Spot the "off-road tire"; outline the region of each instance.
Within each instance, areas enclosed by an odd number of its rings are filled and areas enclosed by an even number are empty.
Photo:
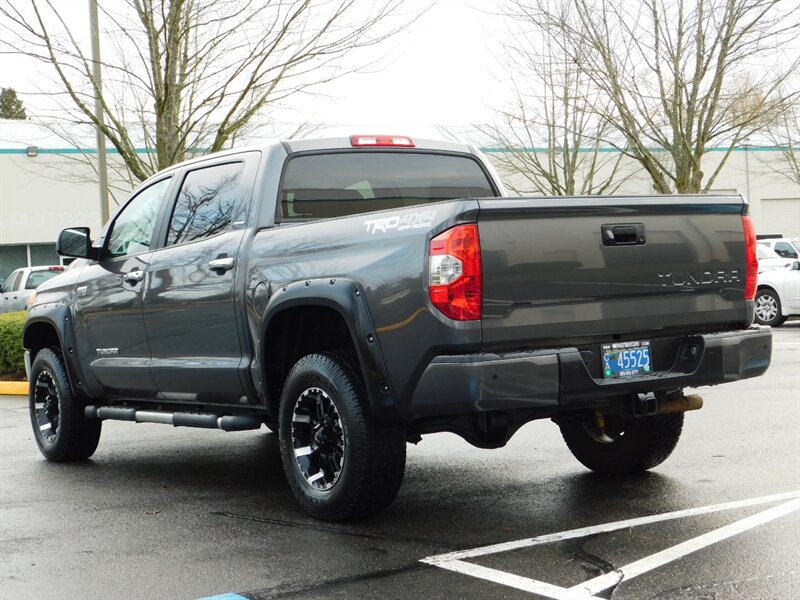
[[[593,415],[583,419],[564,419],[559,424],[563,438],[575,458],[588,468],[601,474],[630,474],[643,472],[658,465],[668,458],[676,446],[681,433],[684,419],[684,413],[677,413],[630,419],[623,419],[617,416],[609,415],[605,417],[605,427],[600,429]]]
[[[787,320],[781,313],[781,304],[780,299],[775,291],[769,288],[762,288],[757,291],[755,298],[755,312],[754,319],[756,323],[773,327],[777,327],[781,325]]]
[[[29,390],[29,410],[34,436],[40,451],[47,460],[55,462],[66,462],[83,460],[91,456],[97,448],[101,433],[102,421],[98,419],[87,419],[84,414],[84,406],[74,397],[63,360],[59,353],[51,349],[43,349],[36,355],[31,368]]]
[[[334,521],[363,519],[383,511],[395,498],[403,479],[406,455],[406,438],[403,428],[382,424],[373,419],[366,409],[366,399],[360,375],[345,355],[330,353],[307,355],[299,360],[288,374],[281,397],[279,413],[279,439],[282,461],[291,490],[304,509],[314,517]],[[303,402],[325,402],[338,425],[329,430],[342,446],[340,469],[332,481],[322,477],[324,461],[333,454],[329,451],[319,450],[317,475],[304,472],[294,449],[314,447],[317,438],[313,438],[311,425],[302,421]],[[328,485],[328,489],[319,489],[314,485]],[[308,467],[314,459],[310,458],[304,464]],[[312,438],[309,446],[304,445],[306,439]],[[322,480],[310,482],[316,476]]]

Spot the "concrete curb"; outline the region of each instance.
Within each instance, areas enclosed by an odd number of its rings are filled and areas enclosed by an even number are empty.
[[[0,395],[19,395],[28,396],[28,381],[16,382],[0,381]]]

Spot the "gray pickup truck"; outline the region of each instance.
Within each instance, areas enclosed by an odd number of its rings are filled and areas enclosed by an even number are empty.
[[[429,433],[451,431],[480,448],[501,448],[525,422],[547,418],[557,423],[570,450],[586,467],[602,473],[633,473],[654,467],[669,455],[679,439],[685,411],[700,408],[703,399],[683,388],[718,384],[762,375],[771,361],[770,328],[752,326],[757,267],[756,240],[743,198],[735,196],[508,198],[489,164],[474,147],[393,136],[354,136],[350,138],[294,141],[210,155],[163,170],[138,188],[92,242],[88,228],[64,229],[57,244],[60,255],[80,258],[63,275],[39,287],[24,332],[30,387],[30,414],[37,443],[47,460],[82,460],[95,453],[104,419],[235,430],[269,428],[278,432],[282,461],[293,493],[309,514],[331,520],[355,519],[383,511],[395,498],[404,474],[406,445]]]

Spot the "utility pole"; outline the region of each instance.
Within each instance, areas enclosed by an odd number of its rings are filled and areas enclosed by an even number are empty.
[[[749,157],[749,149],[752,145],[749,139],[745,139],[741,145],[744,147],[745,157],[745,164],[746,186],[746,194],[748,203],[752,206],[750,180]]]
[[[104,119],[100,96],[102,88],[101,79],[101,66],[99,36],[98,5],[96,0],[89,0],[91,45],[92,49],[93,73],[95,85],[95,115],[98,123],[102,124]],[[109,218],[108,180],[105,142],[105,136],[100,126],[96,125],[98,171],[100,192],[100,208],[101,226],[105,224]]]

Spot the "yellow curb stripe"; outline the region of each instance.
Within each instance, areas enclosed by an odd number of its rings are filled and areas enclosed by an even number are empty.
[[[0,381],[0,395],[28,395],[28,381],[18,382],[12,382]]]

